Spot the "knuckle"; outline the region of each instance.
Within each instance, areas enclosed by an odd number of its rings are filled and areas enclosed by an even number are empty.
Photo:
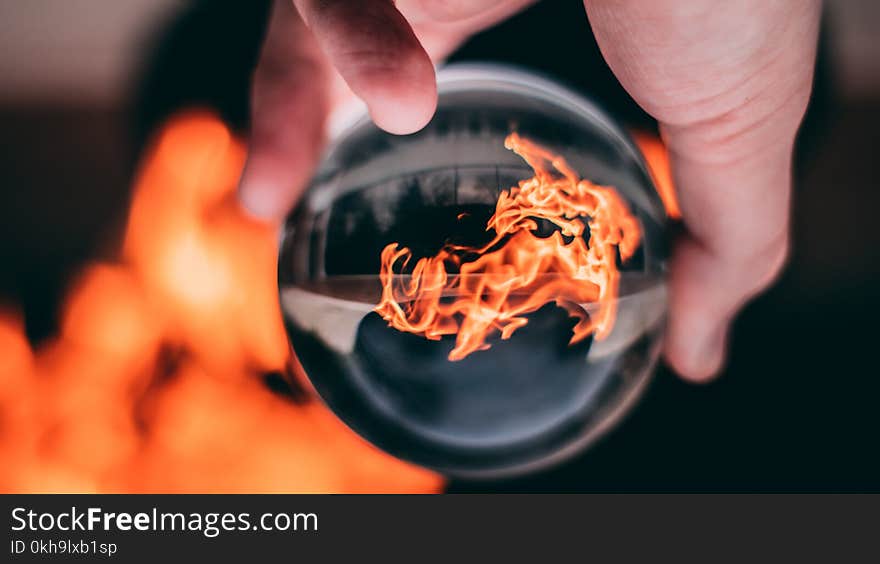
[[[735,166],[762,156],[770,149],[774,152],[789,151],[794,142],[799,124],[804,114],[810,90],[796,89],[783,94],[777,92],[772,95],[746,99],[735,106],[710,118],[676,124],[668,124],[663,126],[671,145],[669,149],[678,154],[688,155],[692,159],[705,165]]]

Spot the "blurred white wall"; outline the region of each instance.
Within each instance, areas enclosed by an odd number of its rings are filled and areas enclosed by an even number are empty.
[[[186,0],[0,0],[0,103],[107,106],[119,103],[125,95],[129,81],[139,61],[139,55],[158,26],[186,5]]]
[[[34,104],[112,106],[122,101],[141,52],[150,36],[164,21],[186,5],[187,0],[0,0],[0,103],[27,103]],[[880,96],[880,43],[877,30],[880,25],[880,0],[827,0],[834,42],[832,49],[843,93],[851,97]]]

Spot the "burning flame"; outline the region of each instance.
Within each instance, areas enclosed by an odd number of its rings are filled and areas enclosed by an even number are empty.
[[[681,219],[681,213],[674,186],[668,151],[662,140],[655,135],[637,130],[633,135],[635,141],[644,156],[656,188],[669,218],[674,219]]]
[[[480,248],[447,245],[434,256],[418,259],[407,277],[401,276],[413,259],[412,251],[393,242],[382,250],[380,277],[383,289],[381,300],[375,309],[393,328],[438,341],[443,335],[456,335],[456,344],[447,357],[452,361],[461,360],[473,352],[488,349],[487,337],[498,331],[504,340],[528,322],[525,315],[552,301],[578,319],[570,343],[575,343],[594,333],[598,340],[609,335],[615,320],[619,275],[616,263],[618,253],[625,262],[639,246],[641,228],[613,187],[599,186],[580,178],[562,158],[514,133],[505,138],[505,147],[520,155],[534,171],[534,176],[501,193],[485,229],[496,232],[490,242]],[[556,228],[549,237],[537,236],[538,220],[546,220]],[[591,315],[583,310],[584,303],[596,303],[598,307]]]
[[[235,190],[246,154],[243,146],[214,115],[192,111],[174,118],[162,130],[137,179],[120,261],[87,265],[73,286],[64,306],[59,336],[35,350],[25,337],[22,314],[13,307],[0,308],[0,492],[436,492],[444,486],[440,477],[387,456],[357,437],[318,402],[297,402],[270,391],[260,375],[285,372],[292,362],[277,301],[275,228],[250,219],[236,204]]]

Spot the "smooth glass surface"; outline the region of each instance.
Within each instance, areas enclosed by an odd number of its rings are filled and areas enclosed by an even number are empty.
[[[414,135],[396,136],[380,131],[365,116],[345,130],[331,146],[312,185],[285,225],[279,260],[280,299],[291,343],[315,389],[336,414],[363,437],[396,456],[457,476],[486,477],[523,473],[559,461],[583,448],[612,425],[642,391],[657,361],[666,309],[665,262],[665,214],[639,152],[626,135],[597,108],[555,84],[504,66],[457,66],[439,71],[439,108],[430,125]],[[504,148],[504,139],[512,130],[562,156],[583,179],[615,187],[640,222],[641,244],[631,259],[620,263],[620,287],[614,331],[602,340],[591,337],[569,346],[574,319],[551,301],[528,315],[528,323],[503,342],[496,334],[487,341],[492,347],[453,362],[446,359],[454,344],[454,335],[435,341],[390,327],[373,309],[380,300],[380,253],[393,241],[411,248],[417,257],[434,254],[447,242],[479,246],[492,236],[485,229],[500,193],[534,173],[520,157]],[[593,304],[582,304],[588,314]]]

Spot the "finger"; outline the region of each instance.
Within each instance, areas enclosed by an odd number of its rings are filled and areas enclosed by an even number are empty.
[[[784,262],[787,249],[792,147],[809,96],[819,17],[819,2],[798,0],[767,2],[762,0],[722,3],[705,0],[659,0],[648,3],[637,0],[585,1],[599,46],[619,80],[633,97],[658,120],[669,149],[683,219],[689,235],[676,246],[670,272],[670,314],[665,351],[666,360],[685,378],[702,381],[717,373],[723,363],[730,322],[745,303],[773,280]]]
[[[328,112],[328,91],[329,71],[322,53],[294,8],[287,0],[275,0],[266,37],[253,79],[252,94],[252,116],[248,159],[240,182],[239,197],[244,206],[256,217],[279,220],[289,211],[310,177],[319,158],[323,143],[325,118]]]
[[[397,0],[396,5],[398,9],[411,24],[420,42],[433,61],[441,60],[446,57],[472,35],[489,27],[520,11],[536,0]]]
[[[708,172],[703,165],[691,166],[686,157],[678,157],[677,175],[692,182],[703,182],[702,190],[682,203],[685,220],[692,217],[693,231],[676,242],[671,264],[669,283],[669,320],[665,356],[672,367],[684,377],[696,381],[704,381],[717,374],[723,365],[726,354],[729,327],[738,310],[773,281],[784,264],[788,249],[788,209],[790,177],[790,159],[786,154],[766,157],[766,162],[742,162],[749,169],[735,175],[729,170],[719,170],[720,177]],[[762,197],[756,192],[733,189],[723,184],[740,181],[768,188]],[[715,228],[708,225],[713,219],[717,222]]]
[[[379,0],[368,2],[351,2],[347,0],[294,0],[299,11],[313,33],[321,47],[352,91],[367,103],[371,117],[378,126],[392,133],[403,134],[419,130],[430,121],[436,107],[437,96],[433,64],[407,22],[390,0]]]
[[[459,22],[473,18],[483,18],[487,16],[494,22],[503,18],[498,12],[508,15],[520,9],[527,3],[535,0],[397,0],[396,5],[399,11],[405,15],[411,23],[432,22]]]

